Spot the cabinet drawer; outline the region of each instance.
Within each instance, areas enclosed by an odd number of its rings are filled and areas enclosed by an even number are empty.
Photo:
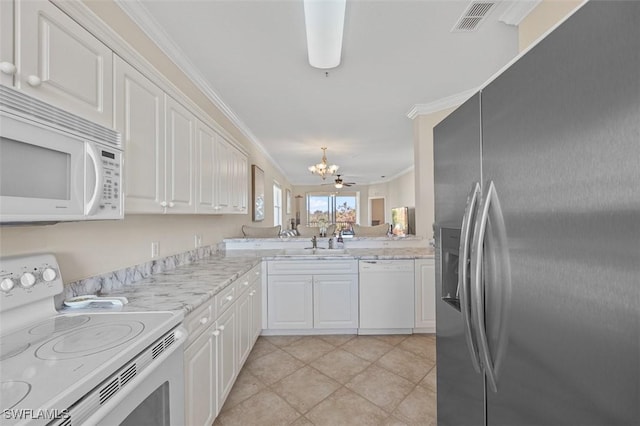
[[[237,286],[239,283],[237,279],[236,281],[231,284],[215,296],[215,307],[218,314],[221,314],[229,307],[234,303],[238,296],[238,291]]]
[[[214,323],[215,317],[215,306],[212,300],[207,303],[188,315],[185,320],[184,324],[188,332],[188,339],[185,347],[189,346],[192,342],[196,340],[201,333]]]
[[[312,274],[316,275],[327,274],[345,274],[358,273],[358,261],[353,259],[347,259],[343,260],[324,260],[302,261],[268,261],[268,275],[277,274],[281,275],[286,274]]]
[[[262,275],[261,270],[261,264],[257,264],[259,265],[254,266],[250,271],[242,275],[236,282],[238,296],[242,295],[245,291],[249,290],[255,282],[260,280]]]
[[[242,275],[236,280],[235,284],[237,288],[238,296],[242,295],[245,292],[250,288],[253,281],[253,279],[251,271],[248,272]]]

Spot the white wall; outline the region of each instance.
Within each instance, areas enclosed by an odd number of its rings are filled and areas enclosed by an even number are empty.
[[[426,238],[433,238],[433,225],[435,217],[434,204],[434,174],[433,141],[433,128],[443,119],[456,108],[448,108],[448,109],[424,115],[417,116],[414,120],[414,148],[415,168],[416,202],[416,235]]]

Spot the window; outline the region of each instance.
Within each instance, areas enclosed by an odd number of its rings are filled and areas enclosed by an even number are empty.
[[[308,226],[315,226],[324,227],[335,222],[336,226],[336,231],[345,230],[351,230],[353,225],[357,222],[358,212],[358,193],[342,193],[338,194],[324,193],[309,193],[307,196],[307,220]]]
[[[274,182],[273,189],[274,211],[274,226],[281,225],[282,227],[282,190],[278,183]]]

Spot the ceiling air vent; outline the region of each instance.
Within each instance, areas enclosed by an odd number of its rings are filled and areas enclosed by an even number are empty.
[[[452,32],[471,32],[476,30],[484,19],[486,18],[495,5],[495,2],[472,2],[461,16],[453,27]]]

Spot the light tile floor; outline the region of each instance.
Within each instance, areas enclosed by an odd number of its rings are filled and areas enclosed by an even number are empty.
[[[275,425],[436,425],[436,361],[435,336],[428,334],[369,336],[341,335],[319,336],[272,336],[259,338],[213,426],[244,425],[268,426]]]

